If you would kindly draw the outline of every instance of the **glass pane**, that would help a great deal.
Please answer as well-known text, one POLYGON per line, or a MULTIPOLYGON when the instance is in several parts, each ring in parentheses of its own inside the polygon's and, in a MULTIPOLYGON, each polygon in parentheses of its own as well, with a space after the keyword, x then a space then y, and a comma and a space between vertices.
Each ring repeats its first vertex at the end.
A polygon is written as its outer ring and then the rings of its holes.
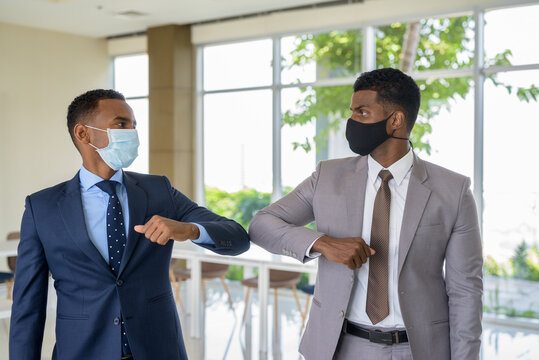
POLYGON ((461 78, 437 79, 417 82, 421 90, 422 102, 420 114, 416 122, 412 136, 412 140, 419 156, 423 159, 467 176, 473 179, 474 135, 474 121, 473 82, 471 76, 461 78))
POLYGON ((282 64, 281 82, 286 84, 302 82, 311 82, 322 79, 353 76, 361 71, 361 60, 362 36, 360 30, 349 30, 347 31, 333 31, 328 33, 310 34, 286 37, 281 40, 282 64))
POLYGON ((131 97, 148 96, 148 54, 137 55, 123 56, 114 58, 114 86, 116 90, 120 92, 126 97, 131 97))
POLYGON ((519 65, 539 62, 539 34, 537 31, 537 19, 539 16, 539 5, 521 7, 497 10, 485 13, 485 51, 488 64, 492 64, 507 65, 505 58, 513 65, 519 65))
POLYGON ((488 312, 510 316, 539 318, 539 304, 536 299, 539 288, 539 253, 537 249, 539 242, 539 188, 537 180, 539 176, 539 163, 535 160, 539 150, 537 138, 539 131, 539 123, 535 115, 539 110, 539 104, 533 100, 528 102, 518 98, 524 93, 522 89, 531 88, 533 79, 539 79, 539 70, 496 74, 496 82, 505 86, 497 86, 487 79, 485 87, 484 154, 484 221, 485 289, 485 305, 488 312), (507 90, 506 86, 512 87, 510 95, 507 90))
POLYGON ((462 16, 451 18, 434 18, 424 19, 414 23, 396 23, 376 28, 376 60, 377 68, 391 67, 403 69, 408 72, 411 68, 415 71, 442 69, 453 69, 471 66, 473 61, 474 27, 472 16, 462 16), (416 51, 411 50, 416 47, 416 51), (405 55, 409 53, 411 56, 405 55))
MULTIPOLYGON (((283 124, 281 131, 281 151, 282 183, 284 188, 294 188, 312 173, 315 169, 316 155, 316 146, 309 148, 314 145, 314 138, 316 131, 317 122, 315 118, 313 121, 302 124, 283 124)), ((282 90, 282 112, 297 115, 304 109, 302 105, 305 101, 305 97, 311 92, 301 92, 299 88, 291 88, 282 90)))
POLYGON ((213 94, 205 95, 204 100, 204 165, 207 207, 222 215, 232 218, 247 227, 256 211, 269 204, 272 184, 272 94, 270 90, 253 91, 213 94))
POLYGON ((351 86, 323 87, 290 88, 282 90, 282 109, 283 113, 282 148, 283 186, 289 186, 296 185, 314 170, 314 165, 319 161, 337 157, 350 156, 350 152, 344 135, 345 124, 349 114, 350 100, 354 90, 351 86))
POLYGON ((272 79, 272 39, 254 41, 204 47, 204 90, 212 90, 271 85, 272 79))
POLYGON ((132 164, 126 170, 142 173, 149 173, 149 115, 148 98, 128 100, 126 101, 133 110, 137 124, 137 128, 140 144, 138 151, 138 156, 132 164))

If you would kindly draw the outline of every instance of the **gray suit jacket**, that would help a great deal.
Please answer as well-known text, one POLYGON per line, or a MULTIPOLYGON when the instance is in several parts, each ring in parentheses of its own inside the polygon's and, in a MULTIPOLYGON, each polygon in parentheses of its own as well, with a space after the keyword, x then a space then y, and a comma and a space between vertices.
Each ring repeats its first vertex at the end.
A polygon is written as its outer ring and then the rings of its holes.
MULTIPOLYGON (((408 189, 400 236, 398 261, 399 275, 399 301, 414 360, 479 359, 482 311, 482 249, 476 208, 468 178, 415 157, 408 189)), ((257 213, 250 226, 251 240, 271 252, 291 256, 302 262, 310 260, 304 254, 315 239, 325 234, 334 237, 361 237, 365 191, 368 167, 367 158, 359 156, 320 162, 314 173, 288 195, 257 213), (312 221, 316 221, 317 231, 303 227, 312 221)), ((309 319, 299 350, 308 359, 330 360, 335 353, 352 290, 354 272, 345 266, 332 262, 321 255, 318 264, 318 273, 309 319)))

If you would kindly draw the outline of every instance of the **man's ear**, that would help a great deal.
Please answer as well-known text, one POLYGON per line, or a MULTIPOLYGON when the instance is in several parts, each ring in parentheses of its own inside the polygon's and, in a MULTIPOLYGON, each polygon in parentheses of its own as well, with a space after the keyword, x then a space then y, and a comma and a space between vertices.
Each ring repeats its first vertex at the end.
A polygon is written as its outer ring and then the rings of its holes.
POLYGON ((407 132, 407 122, 404 113, 401 111, 395 111, 395 112, 391 119, 391 125, 392 129, 396 131, 396 130, 403 129, 407 132))
POLYGON ((76 124, 73 131, 74 131, 74 137, 78 143, 88 144, 90 142, 90 138, 89 133, 87 129, 84 125, 79 123, 80 124, 76 124))

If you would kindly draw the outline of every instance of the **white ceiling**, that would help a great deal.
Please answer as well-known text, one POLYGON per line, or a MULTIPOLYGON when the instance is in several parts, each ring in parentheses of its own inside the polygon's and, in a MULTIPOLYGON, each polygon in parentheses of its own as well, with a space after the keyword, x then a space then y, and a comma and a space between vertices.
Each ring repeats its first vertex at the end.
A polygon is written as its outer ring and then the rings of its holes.
POLYGON ((15 24, 95 37, 105 37, 144 31, 149 27, 170 24, 189 24, 206 21, 253 14, 321 3, 325 3, 336 0, 0 0, 0 22, 15 24), (120 16, 121 12, 136 11, 146 15, 140 16, 120 16))

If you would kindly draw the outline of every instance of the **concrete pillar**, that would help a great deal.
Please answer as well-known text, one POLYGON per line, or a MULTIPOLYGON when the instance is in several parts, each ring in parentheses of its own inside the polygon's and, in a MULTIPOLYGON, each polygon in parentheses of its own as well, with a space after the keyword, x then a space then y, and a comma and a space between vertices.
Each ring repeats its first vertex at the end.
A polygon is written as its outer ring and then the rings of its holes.
POLYGON ((194 111, 195 87, 195 48, 191 43, 190 26, 167 25, 147 29, 149 64, 149 168, 150 174, 160 174, 168 176, 173 186, 193 200, 195 193, 195 115, 194 111))

